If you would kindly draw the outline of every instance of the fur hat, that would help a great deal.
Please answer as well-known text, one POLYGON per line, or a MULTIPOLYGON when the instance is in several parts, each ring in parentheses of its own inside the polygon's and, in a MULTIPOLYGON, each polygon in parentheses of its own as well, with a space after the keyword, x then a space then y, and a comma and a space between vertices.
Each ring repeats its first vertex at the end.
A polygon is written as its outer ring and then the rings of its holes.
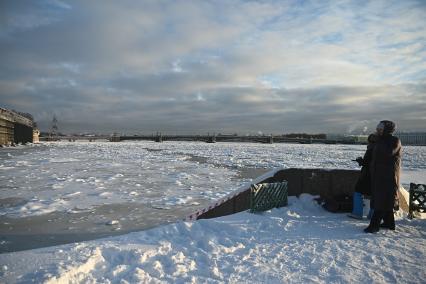
POLYGON ((378 124, 377 128, 383 128, 383 133, 386 134, 392 134, 396 129, 396 124, 394 122, 387 120, 383 120, 378 124))

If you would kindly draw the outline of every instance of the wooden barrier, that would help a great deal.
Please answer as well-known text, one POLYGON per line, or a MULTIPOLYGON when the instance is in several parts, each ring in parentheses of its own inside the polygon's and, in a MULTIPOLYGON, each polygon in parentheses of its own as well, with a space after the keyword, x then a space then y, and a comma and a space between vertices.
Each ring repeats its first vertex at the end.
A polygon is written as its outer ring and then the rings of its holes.
MULTIPOLYGON (((359 175, 359 170, 345 170, 335 169, 331 170, 321 169, 305 169, 291 168, 277 171, 266 175, 262 178, 254 182, 255 184, 262 183, 272 183, 286 181, 288 182, 288 196, 298 196, 303 193, 308 193, 314 195, 318 195, 324 198, 330 197, 334 195, 344 194, 353 195, 354 187, 359 175)), ((250 185, 245 189, 241 189, 235 192, 213 204, 188 216, 185 220, 192 220, 214 218, 232 214, 243 211, 248 210, 250 205, 250 185)))
POLYGON ((273 208, 277 208, 287 206, 288 202, 287 181, 276 183, 270 183, 252 184, 250 190, 251 194, 250 199, 250 212, 254 213, 269 210, 273 208))
POLYGON ((414 212, 422 213, 426 213, 426 185, 422 184, 416 184, 412 183, 410 184, 409 197, 409 218, 414 218, 415 215, 414 212))

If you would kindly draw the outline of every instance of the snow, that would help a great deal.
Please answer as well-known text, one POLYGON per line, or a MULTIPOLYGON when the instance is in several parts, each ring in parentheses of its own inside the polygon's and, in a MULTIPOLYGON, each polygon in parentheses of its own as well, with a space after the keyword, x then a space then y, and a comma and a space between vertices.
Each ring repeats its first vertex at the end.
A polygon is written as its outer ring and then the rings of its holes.
POLYGON ((419 220, 412 220, 402 217, 397 218, 397 231, 382 230, 377 234, 366 234, 361 231, 368 222, 348 218, 345 214, 333 214, 325 211, 313 200, 313 196, 303 194, 300 198, 290 197, 288 207, 268 211, 261 214, 252 214, 245 212, 214 219, 175 223, 145 231, 93 241, 12 253, 0 254, 0 275, 5 283, 22 283, 31 282, 42 283, 198 283, 304 283, 309 282, 328 283, 422 283, 426 276, 422 261, 426 256, 426 222, 419 220))

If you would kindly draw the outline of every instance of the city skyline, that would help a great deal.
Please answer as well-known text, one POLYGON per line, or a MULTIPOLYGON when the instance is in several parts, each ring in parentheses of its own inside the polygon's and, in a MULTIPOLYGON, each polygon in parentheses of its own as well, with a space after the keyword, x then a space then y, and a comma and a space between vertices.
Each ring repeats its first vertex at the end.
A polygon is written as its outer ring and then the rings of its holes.
POLYGON ((126 132, 257 133, 351 133, 372 132, 380 119, 395 120, 400 131, 426 131, 426 4, 421 1, 127 1, 114 2, 52 1, 1 1, 0 9, 0 106, 32 114, 41 130, 48 130, 54 113, 58 118, 60 130, 66 132, 126 132))

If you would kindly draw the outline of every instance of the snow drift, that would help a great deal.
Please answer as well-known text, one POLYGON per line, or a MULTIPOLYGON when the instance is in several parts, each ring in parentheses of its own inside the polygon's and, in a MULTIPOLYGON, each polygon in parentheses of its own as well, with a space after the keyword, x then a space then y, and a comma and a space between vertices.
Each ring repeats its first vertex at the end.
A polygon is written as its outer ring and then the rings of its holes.
POLYGON ((0 255, 1 277, 7 283, 43 282, 48 283, 189 283, 239 283, 243 282, 264 283, 301 283, 308 282, 331 283, 422 283, 426 276, 422 261, 426 256, 426 223, 421 220, 410 220, 402 216, 397 217, 397 231, 383 230, 374 235, 361 232, 368 222, 346 218, 346 214, 334 214, 326 212, 313 200, 313 196, 304 194, 300 198, 289 197, 289 206, 257 214, 243 212, 230 216, 193 222, 181 222, 141 232, 87 242, 0 255))

